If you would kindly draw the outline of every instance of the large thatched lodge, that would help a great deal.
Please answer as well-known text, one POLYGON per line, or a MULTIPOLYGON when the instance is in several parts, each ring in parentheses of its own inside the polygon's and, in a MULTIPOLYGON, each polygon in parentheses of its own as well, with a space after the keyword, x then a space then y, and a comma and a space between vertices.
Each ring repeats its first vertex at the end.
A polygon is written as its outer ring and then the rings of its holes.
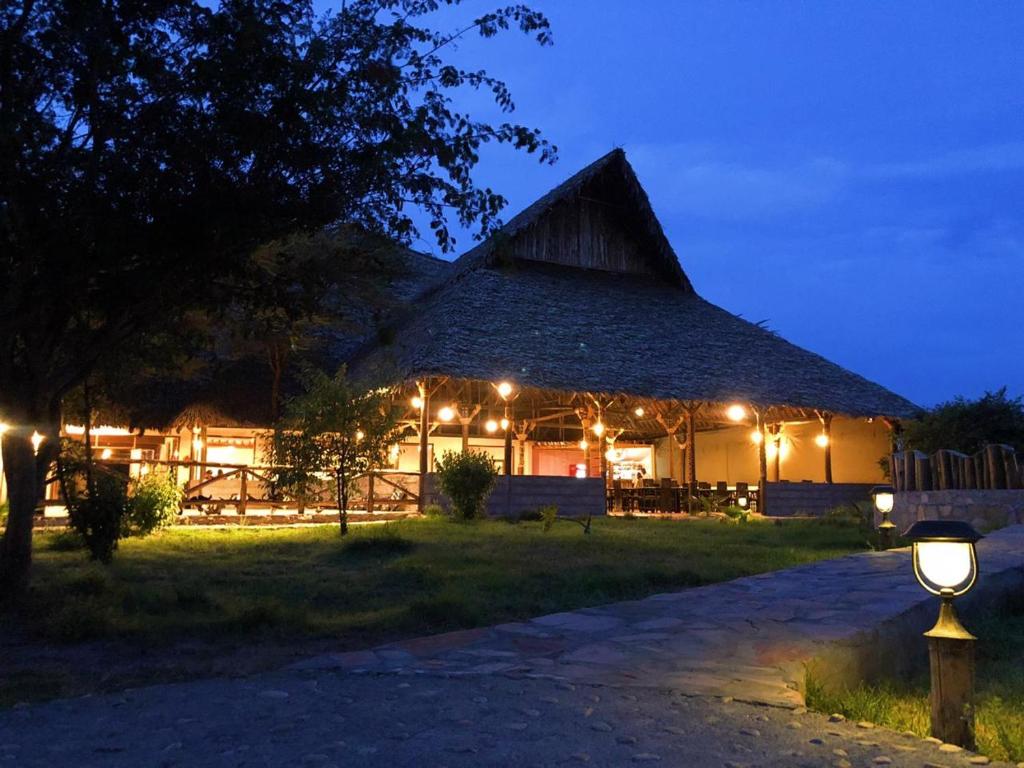
MULTIPOLYGON (((401 306, 362 344, 339 338, 331 363, 348 363, 351 375, 390 381, 404 410, 405 437, 391 451, 391 464, 364 484, 364 503, 372 511, 422 508, 434 498, 431 470, 443 451, 469 449, 491 453, 505 476, 492 499, 492 509, 514 514, 551 502, 570 514, 610 510, 685 511, 703 498, 757 506, 767 514, 811 513, 866 494, 866 487, 883 480, 879 459, 889 453, 894 428, 918 409, 909 401, 701 298, 684 272, 623 152, 617 149, 596 161, 518 214, 496 235, 450 263, 419 255, 409 263, 414 273, 404 285, 401 306)), ((186 409, 164 429, 130 430, 105 426, 94 431, 99 456, 138 472, 157 462, 173 463, 194 500, 193 511, 255 514, 286 506, 263 498, 261 437, 271 425, 252 415, 196 406, 186 409)))

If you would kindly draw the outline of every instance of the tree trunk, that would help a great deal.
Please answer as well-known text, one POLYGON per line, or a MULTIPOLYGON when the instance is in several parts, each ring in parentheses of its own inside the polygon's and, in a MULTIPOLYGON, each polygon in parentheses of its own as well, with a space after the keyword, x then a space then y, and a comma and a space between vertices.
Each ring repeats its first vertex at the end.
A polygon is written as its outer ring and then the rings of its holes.
POLYGON ((3 465, 7 481, 9 504, 9 513, 6 531, 0 546, 0 599, 9 597, 16 598, 24 595, 28 587, 31 568, 33 518, 42 483, 36 465, 36 457, 26 429, 10 430, 2 439, 3 465))
POLYGON ((348 494, 346 485, 344 481, 343 474, 340 469, 336 471, 336 487, 339 512, 340 532, 342 536, 347 535, 348 531, 347 509, 348 503, 348 494))

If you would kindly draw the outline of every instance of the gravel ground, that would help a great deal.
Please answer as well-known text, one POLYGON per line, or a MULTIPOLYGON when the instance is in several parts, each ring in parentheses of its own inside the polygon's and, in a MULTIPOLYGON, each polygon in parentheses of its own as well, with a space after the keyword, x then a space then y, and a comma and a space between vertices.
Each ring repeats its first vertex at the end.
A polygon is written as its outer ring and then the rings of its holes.
POLYGON ((417 766, 625 766, 647 764, 666 766, 965 766, 987 762, 982 758, 915 737, 861 724, 831 721, 823 715, 650 689, 575 685, 543 679, 514 679, 500 676, 442 677, 427 675, 361 674, 291 670, 237 679, 213 679, 17 708, 0 713, 0 766, 321 766, 417 766))

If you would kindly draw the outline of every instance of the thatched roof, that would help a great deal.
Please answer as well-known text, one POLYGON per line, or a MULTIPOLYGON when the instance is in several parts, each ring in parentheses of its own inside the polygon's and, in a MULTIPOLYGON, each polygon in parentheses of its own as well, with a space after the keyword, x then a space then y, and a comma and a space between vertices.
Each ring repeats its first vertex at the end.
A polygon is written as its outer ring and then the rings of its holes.
POLYGON ((622 153, 617 150, 584 170, 512 219, 497 237, 459 258, 454 274, 439 287, 427 292, 394 324, 387 343, 379 342, 363 348, 351 362, 354 374, 408 380, 433 375, 491 381, 509 379, 525 387, 691 401, 748 402, 758 405, 816 409, 852 416, 910 417, 919 410, 914 404, 876 384, 708 302, 695 293, 681 268, 666 269, 664 259, 676 259, 662 232, 622 153), (623 226, 636 227, 642 246, 639 252, 655 266, 654 275, 581 268, 516 256, 518 239, 561 203, 571 203, 591 179, 601 176, 604 192, 616 179, 634 207, 622 215, 623 226), (650 219, 637 226, 636 215, 650 219))

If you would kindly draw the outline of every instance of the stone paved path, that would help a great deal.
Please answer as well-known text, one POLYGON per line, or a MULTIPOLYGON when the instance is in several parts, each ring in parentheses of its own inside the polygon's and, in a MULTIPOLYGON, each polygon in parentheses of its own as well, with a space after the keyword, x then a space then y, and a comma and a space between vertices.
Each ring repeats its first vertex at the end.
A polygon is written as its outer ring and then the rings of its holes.
MULTIPOLYGON (((214 679, 20 708, 0 713, 0 766, 573 766, 836 766, 968 766, 985 759, 927 741, 808 713, 799 704, 798 667, 831 647, 854 642, 863 628, 894 620, 929 603, 910 575, 905 551, 856 556, 725 584, 480 630, 419 639, 364 652, 320 657, 285 670, 241 679, 214 679)), ((985 580, 1024 568, 1024 526, 986 538, 979 550, 985 580)))
MULTIPOLYGON (((497 674, 547 677, 563 681, 634 687, 670 688, 688 693, 731 697, 748 702, 793 707, 802 705, 805 665, 824 655, 835 656, 837 647, 846 650, 846 663, 854 663, 858 648, 868 657, 892 649, 879 647, 884 639, 879 632, 912 614, 933 622, 935 600, 922 590, 913 576, 908 549, 856 555, 714 585, 492 627, 404 641, 368 651, 326 655, 295 665, 304 670, 400 671, 452 675, 497 674)), ((1012 526, 983 539, 978 546, 982 575, 977 592, 1001 574, 1020 579, 1024 569, 1024 526, 1012 526)), ((890 639, 901 645, 906 631, 893 631, 890 639)))

